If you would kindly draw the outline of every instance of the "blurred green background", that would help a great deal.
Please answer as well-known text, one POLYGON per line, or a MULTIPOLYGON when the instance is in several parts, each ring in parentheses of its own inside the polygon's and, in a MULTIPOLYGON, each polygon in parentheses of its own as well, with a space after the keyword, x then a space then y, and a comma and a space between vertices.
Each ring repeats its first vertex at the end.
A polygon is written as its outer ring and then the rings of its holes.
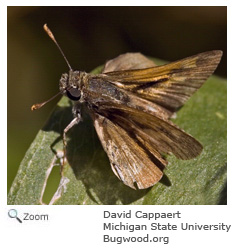
POLYGON ((43 125, 58 100, 55 100, 40 110, 34 112, 30 112, 31 105, 37 102, 42 102, 58 92, 58 84, 61 74, 68 71, 66 64, 56 47, 43 30, 43 24, 47 23, 53 32, 67 57, 73 69, 89 71, 102 64, 106 61, 126 52, 140 52, 146 55, 168 61, 172 61, 209 50, 219 49, 224 51, 223 59, 215 73, 226 78, 227 23, 227 7, 221 7, 8 7, 8 96, 8 191, 17 172, 18 167, 25 153, 38 131, 43 125))

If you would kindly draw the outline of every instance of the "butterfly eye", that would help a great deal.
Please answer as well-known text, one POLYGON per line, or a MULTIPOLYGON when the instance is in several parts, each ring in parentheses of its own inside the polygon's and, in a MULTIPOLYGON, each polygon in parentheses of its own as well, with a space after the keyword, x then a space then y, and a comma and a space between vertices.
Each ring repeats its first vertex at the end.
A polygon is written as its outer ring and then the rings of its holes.
POLYGON ((66 91, 67 95, 70 99, 74 101, 78 101, 80 99, 81 95, 81 91, 79 89, 73 88, 71 88, 66 91))

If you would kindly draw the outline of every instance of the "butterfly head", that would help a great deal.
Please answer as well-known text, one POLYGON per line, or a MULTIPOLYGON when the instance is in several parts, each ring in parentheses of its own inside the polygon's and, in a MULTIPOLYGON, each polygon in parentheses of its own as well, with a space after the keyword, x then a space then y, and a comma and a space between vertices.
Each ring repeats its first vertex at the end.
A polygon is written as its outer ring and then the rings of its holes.
POLYGON ((76 101, 80 100, 81 96, 81 78, 83 74, 83 72, 70 70, 68 74, 66 73, 62 74, 59 84, 59 88, 61 93, 66 96, 70 99, 74 101, 76 101))

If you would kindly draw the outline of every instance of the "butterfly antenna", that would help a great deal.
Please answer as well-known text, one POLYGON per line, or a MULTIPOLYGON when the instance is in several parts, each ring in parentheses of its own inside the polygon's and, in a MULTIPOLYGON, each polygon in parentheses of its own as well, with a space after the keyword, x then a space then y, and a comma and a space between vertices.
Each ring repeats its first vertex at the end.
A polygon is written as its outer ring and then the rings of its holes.
POLYGON ((47 24, 44 24, 43 29, 44 27, 44 29, 48 35, 53 41, 56 45, 64 58, 70 70, 72 70, 72 69, 68 61, 61 48, 57 42, 53 34, 49 28, 48 28, 47 24))
POLYGON ((58 93, 46 101, 45 101, 41 103, 39 103, 32 105, 31 110, 33 111, 38 109, 45 105, 45 104, 49 102, 55 98, 59 95, 63 93, 60 91, 58 93))

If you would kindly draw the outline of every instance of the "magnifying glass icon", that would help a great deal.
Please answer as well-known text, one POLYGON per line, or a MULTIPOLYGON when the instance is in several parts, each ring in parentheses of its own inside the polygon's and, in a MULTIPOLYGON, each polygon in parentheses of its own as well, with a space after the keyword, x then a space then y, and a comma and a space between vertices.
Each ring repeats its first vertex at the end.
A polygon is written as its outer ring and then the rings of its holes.
POLYGON ((15 209, 10 209, 8 212, 8 216, 11 218, 15 218, 21 223, 22 223, 22 219, 21 221, 17 216, 17 210, 15 209))

